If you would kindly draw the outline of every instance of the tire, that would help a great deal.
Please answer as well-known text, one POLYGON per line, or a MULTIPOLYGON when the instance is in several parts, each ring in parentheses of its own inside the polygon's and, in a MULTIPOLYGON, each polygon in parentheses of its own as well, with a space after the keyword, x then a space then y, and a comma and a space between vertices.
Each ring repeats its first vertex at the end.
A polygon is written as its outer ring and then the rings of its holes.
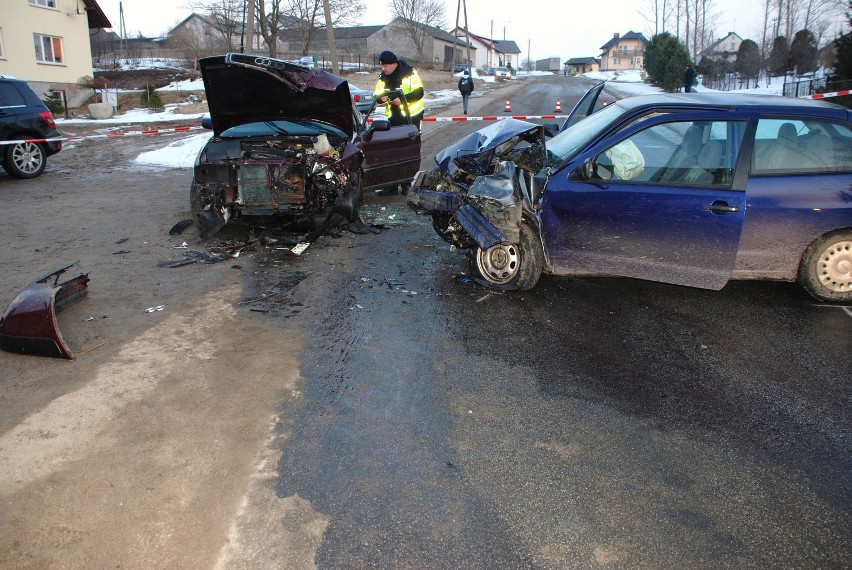
POLYGON ((22 142, 9 145, 4 145, 5 152, 3 165, 8 174, 16 178, 25 179, 34 178, 40 175, 44 171, 47 161, 47 157, 44 146, 40 143, 32 142, 22 142))
POLYGON ((540 278, 544 264, 544 256, 540 239, 532 225, 526 222, 521 225, 519 244, 503 244, 492 247, 487 250, 477 247, 471 252, 471 266, 473 271, 490 286, 497 289, 509 291, 516 290, 525 291, 533 288, 540 278))
POLYGON ((814 241, 806 250, 799 267, 798 279, 801 285, 815 298, 822 301, 847 303, 852 302, 852 231, 846 230, 840 230, 826 235, 814 241))

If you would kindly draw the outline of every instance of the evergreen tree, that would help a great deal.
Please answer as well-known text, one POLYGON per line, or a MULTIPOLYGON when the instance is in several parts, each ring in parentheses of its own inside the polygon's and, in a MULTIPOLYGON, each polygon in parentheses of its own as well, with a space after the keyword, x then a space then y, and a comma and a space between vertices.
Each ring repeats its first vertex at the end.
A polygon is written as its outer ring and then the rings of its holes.
POLYGON ((684 71, 690 62, 686 48, 671 33, 666 32, 653 36, 646 48, 645 59, 645 68, 652 83, 667 91, 674 91, 683 86, 684 71))
POLYGON ((819 52, 816 40, 810 31, 805 29, 800 31, 795 34, 791 46, 791 62, 795 69, 797 74, 809 73, 817 70, 819 52))
MULTIPOLYGON (((840 81, 852 79, 852 31, 839 37, 835 41, 835 56, 834 73, 831 78, 831 81, 840 81)), ((848 3, 850 10, 846 15, 852 28, 852 0, 848 3)))
POLYGON ((767 66, 770 74, 777 76, 785 75, 789 67, 790 55, 787 39, 783 36, 779 36, 774 39, 771 51, 768 58, 768 62, 767 66))
POLYGON ((753 78, 757 78, 761 65, 760 51, 758 46, 753 40, 747 39, 740 44, 735 65, 735 69, 739 74, 746 79, 746 84, 748 87, 748 81, 753 78))
POLYGON ((162 111, 164 107, 161 97, 154 86, 150 84, 146 84, 145 88, 142 93, 140 98, 141 104, 145 107, 155 111, 162 111))

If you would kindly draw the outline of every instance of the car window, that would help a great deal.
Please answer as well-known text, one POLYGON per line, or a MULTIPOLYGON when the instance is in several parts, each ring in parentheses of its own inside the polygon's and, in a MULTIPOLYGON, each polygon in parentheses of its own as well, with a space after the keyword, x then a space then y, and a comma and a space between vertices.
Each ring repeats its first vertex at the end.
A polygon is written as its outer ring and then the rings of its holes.
POLYGON ((547 142, 548 162, 550 166, 556 167, 565 161, 625 113, 625 109, 616 104, 604 107, 578 122, 572 124, 552 138, 547 142))
POLYGON ((0 82, 0 106, 6 107, 21 106, 26 106, 26 101, 22 93, 17 89, 15 85, 9 82, 0 82))
POLYGON ((745 128, 745 121, 676 121, 652 125, 609 147, 595 157, 595 175, 601 179, 626 180, 668 185, 730 187, 733 181, 733 172, 745 128))
POLYGON ((755 142, 752 160, 752 171, 756 174, 787 174, 842 171, 852 171, 852 131, 847 124, 822 119, 800 118, 767 117, 759 119, 755 136, 755 142))

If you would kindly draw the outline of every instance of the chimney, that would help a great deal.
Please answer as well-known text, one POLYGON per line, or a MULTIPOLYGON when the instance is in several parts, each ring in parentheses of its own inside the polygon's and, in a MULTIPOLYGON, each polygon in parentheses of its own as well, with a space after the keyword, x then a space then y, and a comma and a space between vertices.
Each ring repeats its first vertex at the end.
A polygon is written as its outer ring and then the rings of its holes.
POLYGON ((619 33, 614 33, 614 39, 619 39, 620 35, 619 33))

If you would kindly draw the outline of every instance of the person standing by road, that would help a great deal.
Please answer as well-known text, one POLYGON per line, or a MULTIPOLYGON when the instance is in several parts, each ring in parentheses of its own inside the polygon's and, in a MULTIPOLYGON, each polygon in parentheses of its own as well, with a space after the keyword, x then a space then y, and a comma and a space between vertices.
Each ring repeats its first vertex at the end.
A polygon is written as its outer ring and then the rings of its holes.
POLYGON ((468 113, 468 102, 470 95, 474 89, 473 81, 469 74, 468 70, 464 70, 458 84, 458 88, 462 96, 463 102, 463 111, 466 116, 468 113))
POLYGON ((419 129, 424 112, 423 98, 424 94, 424 88, 417 71, 404 61, 400 61, 392 51, 384 51, 380 54, 379 61, 382 70, 376 85, 374 93, 379 105, 386 105, 385 113, 392 125, 415 124, 419 129), (386 90, 400 90, 402 94, 386 94, 386 90))
POLYGON ((684 92, 687 93, 692 92, 692 87, 694 83, 694 71, 691 65, 687 64, 684 76, 684 92))

